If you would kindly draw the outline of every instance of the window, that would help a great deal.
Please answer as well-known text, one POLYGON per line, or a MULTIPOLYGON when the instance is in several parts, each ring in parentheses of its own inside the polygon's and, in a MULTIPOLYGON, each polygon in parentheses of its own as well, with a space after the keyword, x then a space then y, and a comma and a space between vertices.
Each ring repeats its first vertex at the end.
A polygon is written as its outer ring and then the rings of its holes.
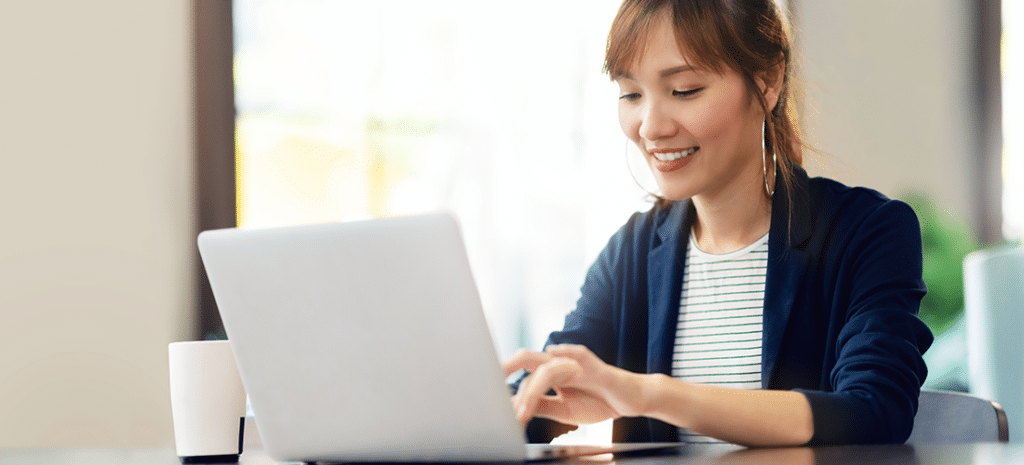
POLYGON ((626 167, 627 145, 616 120, 616 88, 601 71, 605 37, 620 0, 540 0, 496 3, 464 0, 355 2, 343 1, 234 0, 238 225, 258 227, 416 213, 444 209, 456 212, 462 223, 471 261, 499 353, 505 357, 519 347, 539 347, 549 331, 560 328, 563 316, 573 308, 585 271, 611 235, 634 211, 651 206, 626 167))

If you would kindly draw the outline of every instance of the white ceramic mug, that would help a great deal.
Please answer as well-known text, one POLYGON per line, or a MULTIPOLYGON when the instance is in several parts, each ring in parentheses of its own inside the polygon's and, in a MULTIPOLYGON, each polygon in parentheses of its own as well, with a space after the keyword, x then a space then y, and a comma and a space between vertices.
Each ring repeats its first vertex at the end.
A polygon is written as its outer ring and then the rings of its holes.
POLYGON ((225 340, 212 341, 192 341, 171 343, 168 348, 169 358, 170 390, 176 451, 183 463, 210 461, 218 462, 235 461, 241 453, 246 403, 246 397, 229 342, 225 340))

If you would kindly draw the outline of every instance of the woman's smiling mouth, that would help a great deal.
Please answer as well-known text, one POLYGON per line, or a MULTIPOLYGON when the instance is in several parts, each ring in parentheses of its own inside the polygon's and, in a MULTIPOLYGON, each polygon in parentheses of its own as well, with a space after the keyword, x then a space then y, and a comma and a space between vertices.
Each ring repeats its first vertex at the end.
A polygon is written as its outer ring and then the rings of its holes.
POLYGON ((666 173, 678 170, 684 167, 693 159, 693 155, 699 150, 699 147, 691 147, 691 148, 679 150, 675 149, 653 151, 649 152, 653 158, 651 164, 652 168, 662 173, 666 173))
POLYGON ((652 156, 663 162, 667 162, 679 160, 692 154, 699 150, 699 147, 693 147, 688 149, 678 151, 664 152, 651 152, 652 156))

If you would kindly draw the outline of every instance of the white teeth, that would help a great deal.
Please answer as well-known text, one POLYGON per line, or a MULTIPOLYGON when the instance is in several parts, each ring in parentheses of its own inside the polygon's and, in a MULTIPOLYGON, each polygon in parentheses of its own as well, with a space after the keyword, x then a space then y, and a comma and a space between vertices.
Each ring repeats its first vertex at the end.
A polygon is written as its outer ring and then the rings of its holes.
POLYGON ((660 153, 652 153, 656 158, 661 161, 672 161, 677 160, 690 155, 697 151, 696 147, 682 151, 678 152, 660 153))

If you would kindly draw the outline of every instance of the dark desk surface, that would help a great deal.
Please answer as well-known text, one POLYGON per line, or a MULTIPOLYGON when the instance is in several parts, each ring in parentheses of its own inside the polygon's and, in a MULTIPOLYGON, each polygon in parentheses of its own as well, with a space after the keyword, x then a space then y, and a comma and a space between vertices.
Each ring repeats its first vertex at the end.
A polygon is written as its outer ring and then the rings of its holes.
MULTIPOLYGON (((691 464, 712 465, 781 464, 804 465, 856 464, 899 465, 903 464, 926 465, 998 465, 1024 463, 1024 444, 1008 444, 987 443, 966 445, 870 446, 853 446, 810 448, 754 449, 701 455, 687 454, 621 458, 601 457, 546 463, 563 464, 584 464, 605 463, 647 465, 691 464)), ((41 465, 175 465, 180 463, 172 448, 158 449, 0 449, 0 464, 41 465)), ((260 451, 250 451, 242 454, 239 465, 271 465, 276 463, 260 451)))

